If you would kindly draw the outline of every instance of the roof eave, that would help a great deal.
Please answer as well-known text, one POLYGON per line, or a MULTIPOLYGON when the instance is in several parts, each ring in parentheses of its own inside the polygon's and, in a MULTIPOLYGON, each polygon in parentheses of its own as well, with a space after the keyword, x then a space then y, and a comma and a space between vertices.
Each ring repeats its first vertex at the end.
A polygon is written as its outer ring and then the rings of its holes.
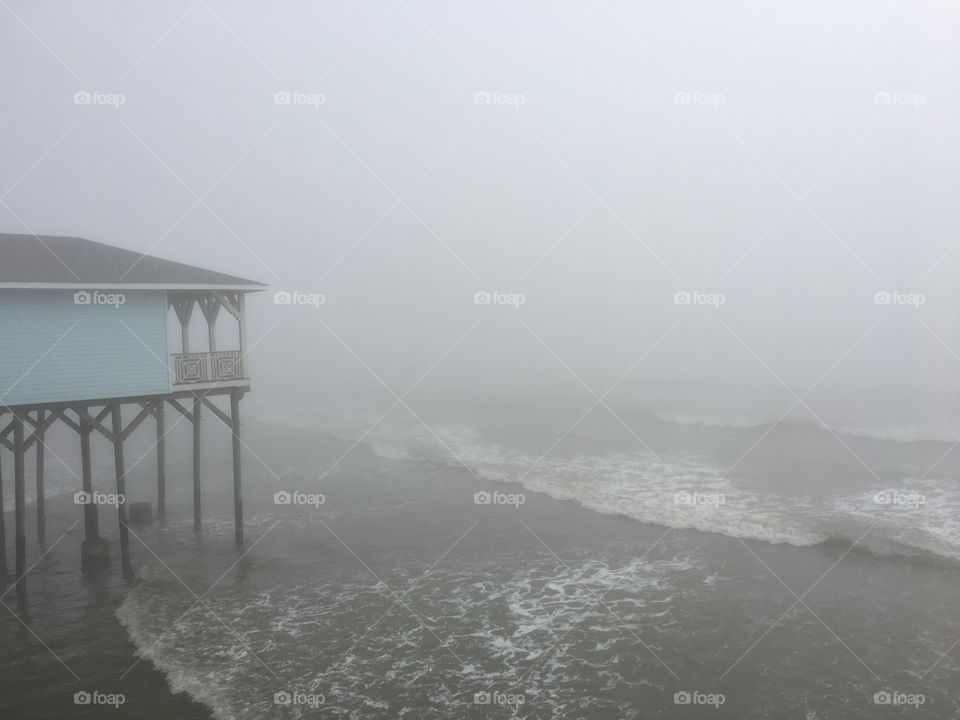
POLYGON ((37 282, 0 282, 0 289, 66 290, 123 290, 132 291, 143 290, 166 291, 197 291, 208 290, 212 291, 257 292, 267 290, 269 286, 260 283, 250 284, 228 284, 154 283, 62 283, 37 282))

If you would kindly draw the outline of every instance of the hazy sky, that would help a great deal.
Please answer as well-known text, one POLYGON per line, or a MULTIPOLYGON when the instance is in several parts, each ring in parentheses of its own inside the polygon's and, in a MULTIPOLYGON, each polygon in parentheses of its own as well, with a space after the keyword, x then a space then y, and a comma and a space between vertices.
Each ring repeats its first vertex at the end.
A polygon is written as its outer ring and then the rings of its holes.
POLYGON ((363 397, 390 401, 374 374, 399 393, 429 370, 408 400, 420 394, 552 395, 588 398, 617 382, 610 399, 714 414, 756 412, 777 416, 813 383, 809 407, 829 419, 885 411, 891 421, 905 402, 936 417, 960 407, 960 90, 960 4, 941 2, 500 2, 249 2, 75 3, 0 1, 0 231, 76 235, 261 280, 272 289, 249 300, 255 395, 264 406, 363 397), (324 294, 321 307, 274 305, 272 293, 281 289, 324 294), (522 306, 474 304, 477 291, 523 295, 522 306), (888 305, 874 303, 877 291, 899 292, 888 305), (679 291, 696 292, 690 305, 674 304, 679 291))

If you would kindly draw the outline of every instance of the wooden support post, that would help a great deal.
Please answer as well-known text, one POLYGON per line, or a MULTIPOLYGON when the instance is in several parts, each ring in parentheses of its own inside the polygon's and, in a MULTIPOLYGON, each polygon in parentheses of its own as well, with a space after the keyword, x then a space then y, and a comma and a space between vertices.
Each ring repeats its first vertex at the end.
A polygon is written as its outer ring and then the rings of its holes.
POLYGON ((90 444, 90 437, 92 430, 90 423, 81 417, 80 422, 81 462, 82 489, 89 501, 84 506, 84 519, 85 541, 89 543, 96 542, 99 538, 98 516, 97 507, 92 501, 93 495, 90 444))
POLYGON ((36 448, 36 501, 37 523, 37 541, 41 547, 45 545, 45 480, 44 476, 45 470, 45 451, 43 426, 47 413, 43 410, 37 410, 36 448))
POLYGON ((156 407, 156 442, 157 464, 157 493, 158 515, 162 521, 165 514, 165 499, 166 495, 165 482, 165 423, 164 419, 165 401, 162 399, 158 399, 156 407))
POLYGON ((192 418, 193 422, 193 491, 194 513, 194 524, 196 532, 201 530, 201 496, 200 473, 200 442, 201 438, 200 433, 201 411, 202 403, 199 395, 195 395, 194 398, 192 418))
POLYGON ((90 438, 94 428, 86 408, 82 412, 78 411, 79 431, 81 446, 82 487, 85 500, 83 505, 85 538, 81 546, 81 558, 83 570, 95 570, 109 566, 110 560, 109 541, 99 536, 98 508, 94 500, 92 482, 90 438))
POLYGON ((23 418, 19 411, 14 411, 14 433, 15 531, 15 545, 17 592, 22 595, 26 589, 24 574, 26 574, 25 489, 25 451, 23 418))
POLYGON ((231 407, 232 448, 233 460, 234 501, 235 521, 235 543, 237 547, 242 547, 244 542, 243 513, 241 472, 240 414, 239 403, 241 393, 237 390, 233 390, 230 395, 231 407))
POLYGON ((129 533, 126 506, 125 473, 125 466, 123 446, 121 407, 119 403, 114 403, 111 407, 113 444, 116 480, 117 508, 121 554, 121 563, 124 574, 128 573, 131 569, 129 551, 129 533))
POLYGON ((5 530, 5 512, 3 496, 2 469, 2 448, 0 448, 0 582, 6 577, 8 572, 7 565, 6 533, 5 530))

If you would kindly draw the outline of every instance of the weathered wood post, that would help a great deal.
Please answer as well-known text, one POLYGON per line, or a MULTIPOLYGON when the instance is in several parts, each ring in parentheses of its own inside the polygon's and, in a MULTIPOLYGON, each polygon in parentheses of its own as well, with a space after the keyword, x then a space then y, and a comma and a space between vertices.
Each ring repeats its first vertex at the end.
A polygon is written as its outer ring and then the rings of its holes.
POLYGON ((8 572, 7 565, 7 554, 5 524, 5 512, 3 496, 2 469, 2 448, 0 448, 0 581, 6 577, 8 572))
POLYGON ((235 526, 235 543, 237 547, 242 547, 244 542, 243 513, 241 469, 240 417, 239 403, 241 394, 237 389, 230 392, 233 466, 234 496, 235 526))
POLYGON ((112 424, 112 435, 116 478, 117 508, 121 554, 121 563, 124 573, 128 573, 130 569, 129 544, 129 533, 126 506, 125 475, 125 466, 123 446, 124 441, 122 424, 121 407, 119 403, 114 403, 111 408, 112 424))
POLYGON ((99 537, 98 510, 94 500, 92 482, 90 439, 93 428, 88 418, 87 409, 83 408, 83 412, 78 412, 80 441, 81 447, 81 475, 82 489, 86 499, 83 505, 85 538, 82 544, 81 551, 82 567, 88 569, 99 567, 109 563, 109 546, 106 539, 99 537))
POLYGON ((82 489, 86 496, 88 501, 84 506, 84 519, 85 541, 92 542, 99 538, 99 531, 96 505, 93 502, 92 474, 91 465, 90 436, 92 431, 91 424, 81 415, 80 420, 81 468, 82 489))
POLYGON ((14 439, 15 507, 15 544, 17 592, 22 595, 26 590, 25 578, 26 566, 25 498, 25 452, 23 419, 21 411, 14 411, 13 424, 14 439))
POLYGON ((194 399, 192 416, 193 424, 193 487, 194 521, 195 531, 201 531, 201 496, 200 473, 200 447, 201 397, 198 395, 194 395, 194 399))
POLYGON ((165 403, 162 398, 157 400, 155 411, 156 423, 157 480, 157 493, 158 515, 162 521, 165 514, 165 498, 166 494, 165 483, 165 430, 164 409, 165 403))
POLYGON ((45 545, 45 492, 44 488, 45 482, 45 450, 43 425, 46 418, 45 410, 37 410, 36 443, 36 501, 37 523, 37 541, 41 547, 45 545))

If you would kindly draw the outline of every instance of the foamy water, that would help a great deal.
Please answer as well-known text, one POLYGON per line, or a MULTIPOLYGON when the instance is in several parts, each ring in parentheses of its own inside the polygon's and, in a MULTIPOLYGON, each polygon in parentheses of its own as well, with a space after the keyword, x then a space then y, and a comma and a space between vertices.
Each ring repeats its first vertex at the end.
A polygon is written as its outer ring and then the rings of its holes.
MULTIPOLYGON (((486 717, 492 712, 474 699, 483 692, 524 699, 518 717, 678 717, 670 698, 688 682, 714 683, 790 606, 790 595, 741 543, 681 531, 696 530, 773 544, 759 553, 780 573, 800 566, 799 579, 785 578, 798 592, 822 574, 845 549, 832 553, 797 549, 841 535, 852 539, 869 527, 896 552, 911 547, 950 556, 960 533, 958 492, 945 478, 905 479, 868 493, 791 497, 759 493, 704 456, 636 452, 542 458, 491 442, 470 426, 437 424, 431 431, 409 424, 388 424, 368 434, 358 477, 347 474, 338 488, 319 486, 332 500, 319 514, 271 508, 249 518, 251 538, 281 522, 257 551, 257 566, 227 580, 200 605, 164 568, 151 564, 117 612, 139 652, 164 672, 171 686, 207 704, 219 720, 303 717, 412 718, 486 717), (521 522, 540 520, 551 548, 567 533, 551 519, 559 506, 544 499, 536 516, 513 510, 474 544, 448 556, 441 553, 475 519, 490 524, 495 516, 469 502, 469 493, 501 483, 591 509, 596 515, 571 507, 559 519, 589 518, 593 541, 554 553, 525 531, 521 522), (607 524, 610 513, 678 531, 647 556, 660 531, 633 523, 607 524), (318 707, 277 705, 276 693, 318 700, 318 707), (439 522, 437 512, 452 518, 437 548, 430 534, 439 522), (334 523, 358 556, 336 543, 323 522, 334 523), (426 550, 415 557, 399 546, 412 538, 426 550), (436 505, 422 506, 434 487, 436 505), (358 494, 343 506, 347 486, 358 494), (360 560, 376 563, 375 575, 360 560), (877 492, 892 502, 876 502, 877 492)), ((818 598, 817 613, 872 667, 917 678, 949 647, 943 637, 953 626, 927 628, 928 618, 901 612, 924 589, 898 582, 907 563, 875 566, 871 560, 833 574, 829 599, 818 598), (879 603, 878 588, 894 587, 907 595, 879 603), (869 613, 868 636, 858 618, 869 613)), ((750 682, 732 685, 730 694, 743 693, 740 717, 761 718, 782 710, 791 686, 754 682, 760 670, 787 676, 798 667, 811 667, 824 658, 850 676, 845 693, 865 698, 849 717, 871 717, 874 687, 857 659, 835 641, 817 618, 798 607, 737 671, 750 682)), ((182 568, 214 581, 230 563, 231 524, 208 524, 209 548, 227 548, 217 563, 183 547, 182 568)), ((807 700, 829 698, 833 680, 824 686, 814 672, 800 697, 788 701, 808 712, 807 700)), ((324 467, 299 466, 291 473, 305 489, 324 482, 324 467)), ((850 708, 828 703, 824 718, 850 708)), ((955 670, 948 657, 941 665, 943 674, 955 670)))
MULTIPOLYGON (((279 691, 319 698, 323 716, 363 716, 364 708, 412 718, 435 716, 414 700, 445 708, 444 718, 475 710, 474 693, 510 692, 560 718, 562 709, 579 703, 572 679, 601 676, 606 685, 624 687, 641 682, 625 673, 615 649, 627 643, 597 601, 615 592, 619 617, 638 632, 655 627, 659 633, 669 626, 663 619, 676 591, 670 579, 694 567, 683 559, 660 563, 637 560, 613 567, 599 561, 579 562, 564 568, 553 563, 505 571, 496 565, 476 563, 446 571, 426 589, 404 600, 414 606, 416 616, 394 604, 394 599, 363 574, 303 582, 247 595, 229 591, 207 599, 208 606, 183 613, 190 599, 173 600, 179 593, 162 572, 150 572, 116 613, 144 657, 163 670, 174 690, 187 692, 210 707, 219 720, 309 716, 312 709, 278 706, 273 695, 279 691), (583 654, 569 652, 582 640, 574 631, 581 626, 592 630, 593 641, 583 654), (545 662, 537 662, 548 649, 554 650, 545 662)), ((639 710, 623 700, 601 703, 625 718, 639 717, 639 710)))
MULTIPOLYGON (((960 553, 960 484, 950 478, 900 478, 896 485, 859 494, 791 495, 758 492, 707 458, 693 453, 667 456, 644 452, 556 457, 518 452, 487 440, 470 426, 449 424, 426 428, 414 422, 387 424, 379 425, 364 438, 376 454, 386 459, 423 460, 465 467, 482 479, 509 483, 562 500, 575 502, 598 513, 623 515, 639 521, 674 528, 718 533, 732 537, 803 546, 817 545, 833 538, 857 540, 865 547, 884 553, 930 553, 952 560, 960 553), (926 501, 918 507, 877 504, 874 495, 881 491, 923 495, 926 501)), ((367 430, 371 417, 328 429, 353 440, 357 426, 367 430)), ((716 427, 756 428, 751 420, 732 424, 717 422, 716 427)))

